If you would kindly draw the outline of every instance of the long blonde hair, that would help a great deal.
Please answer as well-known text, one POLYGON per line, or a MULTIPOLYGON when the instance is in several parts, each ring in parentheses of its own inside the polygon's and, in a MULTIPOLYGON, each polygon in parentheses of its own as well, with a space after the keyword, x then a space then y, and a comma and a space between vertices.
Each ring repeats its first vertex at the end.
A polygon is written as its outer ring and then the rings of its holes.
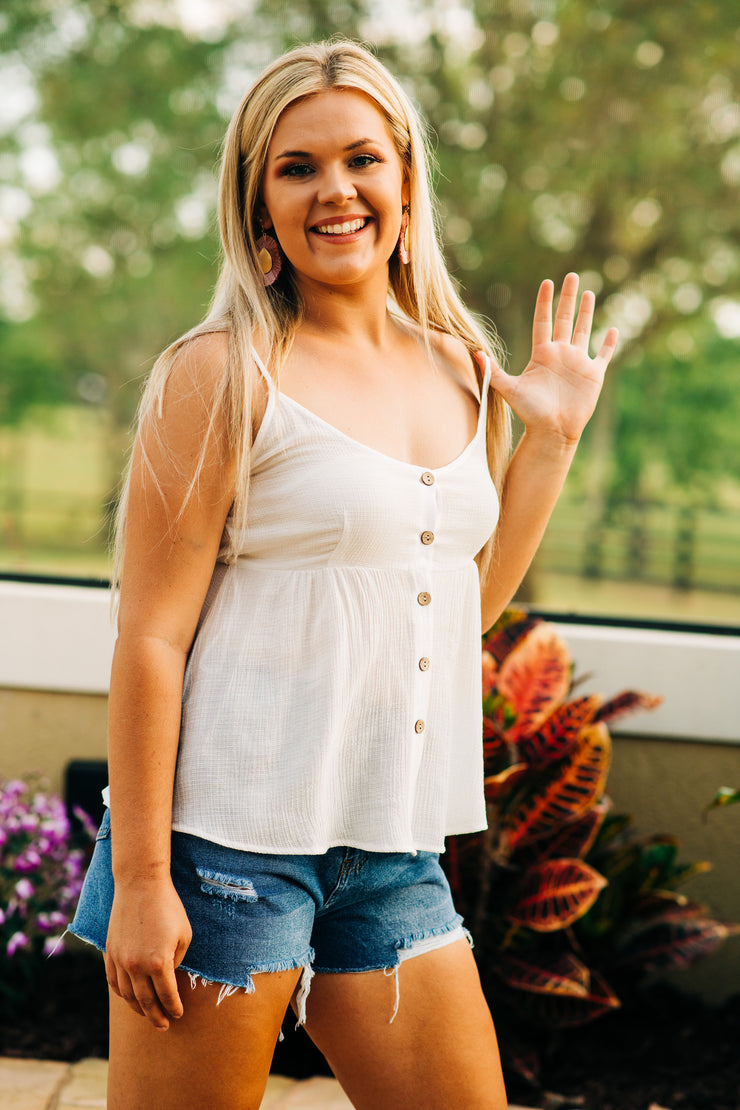
MULTIPOLYGON (((387 121, 409 185, 411 263, 403 266, 394 254, 389 266, 389 293, 402 314, 419 326, 431 353, 430 334, 437 330, 459 338, 471 353, 482 348, 500 353, 496 335, 464 307, 448 274, 438 239, 435 210, 429 183, 431 154, 423 125, 410 99, 383 65, 366 48, 349 41, 332 41, 298 47, 274 61, 256 80, 232 117, 224 140, 219 184, 218 215, 223 261, 209 312, 202 322, 170 345, 156 361, 144 390, 138 413, 139 426, 147 419, 155 435, 169 377, 178 354, 193 338, 218 332, 229 334, 229 357, 211 405, 211 426, 217 411, 224 413, 229 447, 236 459, 236 481, 229 536, 238 536, 246 524, 252 430, 252 403, 254 374, 253 340, 257 335, 266 352, 266 363, 276 381, 302 318, 303 308, 299 290, 286 258, 278 282, 265 288, 255 243, 260 234, 259 207, 268 147, 279 117, 291 103, 328 89, 352 89, 370 96, 387 121)), ((494 483, 500 488, 510 449, 510 414, 501 397, 492 389, 488 398, 487 445, 489 466, 494 483)), ((114 582, 118 581, 124 545, 130 473, 126 478, 116 520, 114 582)), ((195 491, 207 447, 206 442, 182 506, 195 491)), ((226 541, 219 558, 228 563, 236 560, 235 541, 226 541)), ((488 573, 494 544, 490 540, 480 557, 481 572, 488 573)), ((479 385, 483 377, 476 363, 479 385)))

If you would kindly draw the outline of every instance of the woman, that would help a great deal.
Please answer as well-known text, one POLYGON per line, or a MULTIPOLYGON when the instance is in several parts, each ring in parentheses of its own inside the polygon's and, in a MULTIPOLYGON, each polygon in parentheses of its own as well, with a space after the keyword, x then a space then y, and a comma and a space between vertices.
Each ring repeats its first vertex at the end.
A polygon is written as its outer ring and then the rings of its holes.
POLYGON ((512 597, 538 545, 617 342, 612 328, 595 360, 588 355, 594 297, 585 293, 576 316, 578 278, 567 275, 552 324, 553 283, 543 282, 536 301, 532 358, 520 377, 509 377, 488 356, 495 344, 457 299, 436 243, 422 131, 407 96, 372 55, 352 43, 332 43, 292 51, 262 73, 236 112, 226 137, 218 203, 224 262, 211 313, 160 357, 145 392, 121 517, 125 525, 117 643, 110 689, 110 802, 73 929, 104 950, 111 1000, 110 1108, 258 1107, 283 1017, 291 1003, 357 1108, 501 1109, 506 1103, 494 1032, 466 935, 438 864, 445 835, 483 828, 479 639, 512 597), (508 405, 522 419, 526 432, 509 462, 508 405))

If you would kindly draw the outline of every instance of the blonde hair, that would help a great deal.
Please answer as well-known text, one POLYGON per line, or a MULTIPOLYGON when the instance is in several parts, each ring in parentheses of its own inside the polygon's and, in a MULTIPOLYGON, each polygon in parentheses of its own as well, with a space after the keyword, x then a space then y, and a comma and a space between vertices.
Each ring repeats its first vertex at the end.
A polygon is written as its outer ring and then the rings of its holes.
MULTIPOLYGON (((471 353, 482 348, 498 352, 497 336, 464 307, 447 272, 437 234, 436 215, 429 184, 431 153, 420 118, 409 97, 381 63, 366 48, 349 41, 332 41, 298 47, 274 61, 256 80, 233 115, 224 140, 219 184, 218 215, 223 261, 209 312, 202 322, 170 345, 157 359, 146 385, 139 409, 139 427, 147 419, 158 437, 156 416, 161 416, 167 383, 178 353, 196 337, 224 331, 230 337, 228 361, 211 402, 210 427, 214 427, 216 412, 222 412, 229 446, 236 460, 236 481, 229 536, 238 536, 246 524, 252 430, 252 399, 254 376, 253 340, 257 336, 265 349, 265 361, 276 381, 302 318, 303 304, 288 261, 284 259, 280 279, 270 287, 264 287, 256 243, 260 234, 259 205, 269 143, 281 114, 293 103, 327 89, 350 89, 369 95, 387 121, 408 182, 410 217, 410 264, 402 265, 394 253, 389 266, 389 293, 402 314, 419 326, 431 354, 430 334, 435 330, 457 337, 471 353)), ((492 389, 488 398, 487 445, 489 466, 494 483, 500 488, 510 449, 510 413, 502 398, 492 389)), ((117 515, 113 580, 118 580, 125 540, 125 523, 130 475, 126 479, 117 515)), ((195 493, 208 446, 207 437, 183 504, 195 493)), ((490 568, 493 544, 490 540, 479 559, 483 574, 490 568)), ((222 548, 220 559, 232 563, 238 555, 233 540, 222 548)), ((476 363, 479 385, 483 377, 476 363)))

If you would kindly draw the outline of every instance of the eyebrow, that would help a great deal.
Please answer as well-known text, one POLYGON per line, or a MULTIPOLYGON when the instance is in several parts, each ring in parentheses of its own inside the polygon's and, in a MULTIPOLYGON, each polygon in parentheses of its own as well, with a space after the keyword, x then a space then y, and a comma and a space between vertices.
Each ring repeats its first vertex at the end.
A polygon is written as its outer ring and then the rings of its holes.
MULTIPOLYGON (((298 157, 307 158, 312 157, 311 152, 299 150, 288 150, 276 155, 276 159, 282 159, 298 157)), ((366 145, 375 143, 376 140, 369 138, 361 138, 351 143, 344 148, 345 153, 366 145)))

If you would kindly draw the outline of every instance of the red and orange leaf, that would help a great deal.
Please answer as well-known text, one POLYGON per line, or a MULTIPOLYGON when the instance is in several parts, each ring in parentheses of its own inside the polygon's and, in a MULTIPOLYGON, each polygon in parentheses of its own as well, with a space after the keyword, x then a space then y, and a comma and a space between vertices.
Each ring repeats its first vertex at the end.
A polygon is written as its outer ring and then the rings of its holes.
POLYGON ((644 972, 674 968, 685 968, 715 951, 735 929, 718 921, 685 916, 673 911, 660 918, 651 920, 646 926, 634 932, 622 948, 616 964, 619 968, 638 967, 644 972))
POLYGON ((510 794, 515 784, 529 772, 527 764, 521 763, 512 765, 497 774, 487 776, 484 780, 485 796, 488 801, 497 801, 510 794))
POLYGON ((491 653, 484 649, 482 652, 482 686, 483 696, 486 697, 497 686, 498 676, 498 665, 491 653))
POLYGON ((519 740, 520 754, 534 769, 564 757, 575 745, 582 729, 593 721, 600 705, 600 699, 596 694, 577 698, 558 706, 534 733, 519 740))
POLYGON ((563 858, 577 858, 584 859, 593 845, 611 804, 608 799, 602 799, 589 809, 580 817, 565 824, 546 840, 536 846, 537 860, 563 858))
POLYGON ((523 992, 513 995, 512 1000, 519 1010, 527 1016, 529 1020, 549 1028, 562 1028, 573 1027, 585 1024, 617 1008, 622 1004, 607 982, 597 972, 591 971, 589 989, 583 995, 553 993, 535 994, 523 992))
POLYGON ((499 954, 492 968, 497 976, 509 986, 516 990, 542 994, 554 994, 584 997, 588 994, 592 972, 576 957, 568 952, 548 961, 541 956, 538 963, 503 954, 499 954))
POLYGON ((630 713, 641 709, 650 710, 657 708, 662 702, 662 697, 636 691, 625 691, 610 699, 601 706, 596 715, 595 720, 607 722, 611 722, 630 713))
POLYGON ((558 773, 527 798, 520 807, 505 817, 502 830, 501 845, 504 852, 509 854, 519 846, 541 836, 582 815, 596 803, 602 795, 610 763, 611 743, 607 727, 601 723, 585 727, 575 748, 558 766, 558 773))
POLYGON ((607 884, 607 880, 594 869, 580 859, 555 859, 545 861, 529 869, 517 890, 515 904, 508 910, 508 915, 514 922, 539 932, 551 932, 566 928, 588 911, 595 901, 599 893, 607 884))
POLYGON ((483 650, 489 652, 496 662, 500 665, 520 641, 537 625, 542 623, 541 618, 531 617, 522 610, 511 610, 504 614, 483 641, 483 650))
POLYGON ((495 747, 507 750, 508 742, 504 735, 493 720, 484 716, 483 721, 484 755, 493 755, 495 747), (488 745, 488 751, 485 750, 488 745))
POLYGON ((516 715, 514 723, 508 731, 509 740, 515 741, 536 731, 568 693, 571 674, 571 659, 564 643, 551 626, 541 622, 518 644, 502 664, 499 676, 499 692, 510 704, 516 715))

